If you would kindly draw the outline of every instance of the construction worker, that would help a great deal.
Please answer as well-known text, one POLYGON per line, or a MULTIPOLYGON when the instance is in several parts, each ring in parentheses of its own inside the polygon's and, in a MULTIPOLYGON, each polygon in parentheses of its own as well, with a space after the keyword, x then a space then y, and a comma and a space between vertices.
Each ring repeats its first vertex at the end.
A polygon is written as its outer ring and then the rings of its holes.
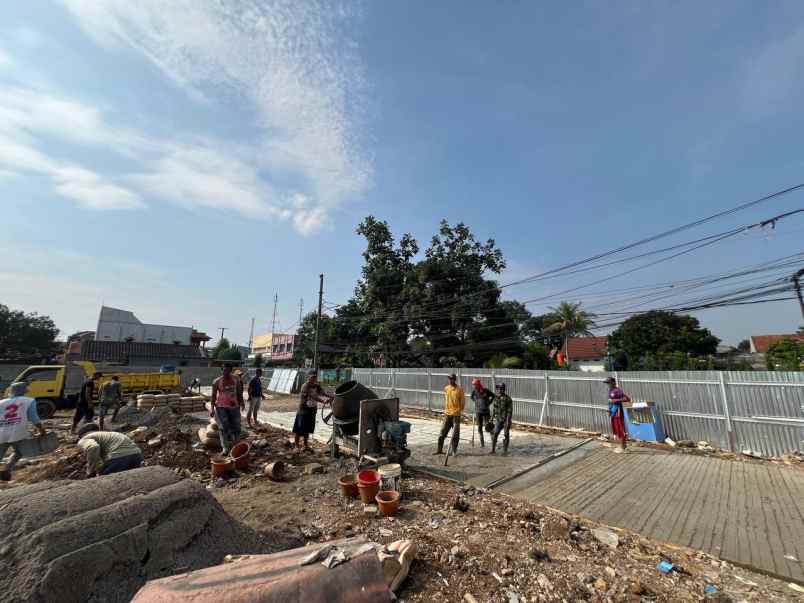
POLYGON ((625 425, 623 405, 624 402, 630 402, 630 398, 617 386, 617 382, 612 376, 603 381, 608 385, 609 389, 608 393, 610 418, 612 430, 614 434, 621 442, 621 448, 614 450, 619 453, 626 451, 626 443, 627 437, 625 425))
POLYGON ((491 405, 494 400, 494 394, 484 386, 479 378, 475 378, 472 382, 473 389, 471 394, 471 398, 474 403, 477 428, 479 433, 479 438, 481 447, 485 447, 484 438, 484 431, 486 427, 491 421, 491 405))
POLYGON ((513 402, 506 392, 506 385, 503 383, 497 383, 496 388, 497 392, 494 401, 493 412, 494 430, 492 434, 492 448, 490 454, 496 454, 496 446, 500 432, 504 432, 503 449, 503 454, 507 456, 510 439, 510 429, 512 420, 513 402))
POLYGON ((459 441, 461 416, 465 407, 465 394, 461 387, 457 385, 457 377, 454 373, 449 375, 448 382, 444 389, 445 401, 445 415, 441 431, 438 440, 438 446, 437 451, 433 454, 443 454, 443 444, 451 429, 452 431, 451 447, 453 454, 457 454, 459 441))
POLYGON ((300 439, 303 438, 304 444, 304 450, 310 450, 309 443, 309 435, 314 432, 319 398, 326 395, 321 385, 317 383, 317 370, 310 370, 308 373, 308 381, 301 387, 300 394, 300 401, 293 427, 294 439, 294 448, 299 449, 300 439))
POLYGON ((87 424, 94 418, 93 396, 94 394, 95 382, 101 378, 103 373, 96 371, 91 377, 84 381, 81 388, 75 411, 71 433, 75 433, 78 424, 83 418, 87 424))
POLYGON ((111 380, 106 382, 100 387, 99 394, 99 413, 98 411, 100 431, 104 429, 104 421, 109 408, 113 407, 113 413, 111 419, 113 423, 116 419, 117 414, 123 401, 121 384, 117 375, 114 375, 111 380))
POLYGON ((35 399, 24 395, 27 388, 27 382, 15 382, 10 385, 10 397, 0 401, 0 462, 5 455, 8 448, 12 447, 14 451, 9 461, 0 472, 0 480, 10 482, 13 469, 22 456, 18 443, 29 438, 29 426, 35 426, 40 435, 45 435, 46 432, 38 416, 35 399))
POLYGON ((244 408, 242 384, 232 373, 232 364, 226 363, 223 368, 223 374, 214 381, 212 385, 211 414, 218 424, 223 455, 227 455, 240 436, 241 430, 241 412, 244 408))
POLYGON ((95 424, 87 424, 79 430, 80 438, 77 445, 85 454, 87 465, 87 475, 91 477, 95 475, 106 475, 140 467, 143 461, 142 452, 135 442, 126 435, 115 431, 99 431, 95 424))
POLYGON ((259 427, 258 414, 261 402, 265 397, 263 390, 263 385, 261 380, 262 372, 262 368, 256 368, 255 375, 249 382, 248 389, 248 399, 249 401, 247 413, 247 421, 250 427, 259 427))

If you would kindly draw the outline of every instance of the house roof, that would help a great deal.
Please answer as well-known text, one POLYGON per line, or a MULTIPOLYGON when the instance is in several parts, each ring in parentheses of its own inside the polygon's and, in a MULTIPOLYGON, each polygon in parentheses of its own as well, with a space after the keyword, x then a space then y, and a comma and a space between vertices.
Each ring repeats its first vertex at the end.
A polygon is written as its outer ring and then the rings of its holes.
POLYGON ((102 341, 81 341, 80 359, 95 362, 126 362, 131 358, 163 359, 169 360, 206 358, 203 352, 198 346, 190 345, 182 345, 150 343, 102 341))
POLYGON ((766 353, 771 346, 783 340, 788 339, 799 342, 804 342, 804 335, 792 334, 783 334, 781 335, 761 335, 751 336, 752 348, 758 353, 766 353))
POLYGON ((567 350, 570 361, 581 360, 599 360, 604 358, 606 354, 607 337, 576 337, 567 339, 567 350))

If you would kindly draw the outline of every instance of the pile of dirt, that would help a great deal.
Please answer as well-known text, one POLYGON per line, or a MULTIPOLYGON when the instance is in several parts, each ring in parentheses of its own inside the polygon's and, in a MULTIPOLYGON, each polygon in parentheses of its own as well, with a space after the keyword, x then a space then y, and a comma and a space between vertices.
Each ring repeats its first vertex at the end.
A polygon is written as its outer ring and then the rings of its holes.
POLYGON ((226 554, 272 552, 277 549, 253 532, 232 521, 203 487, 191 480, 181 479, 168 469, 154 467, 138 469, 92 480, 90 488, 85 482, 61 481, 22 486, 0 493, 0 506, 6 516, 15 518, 0 525, 0 591, 5 601, 50 602, 92 601, 105 602, 128 601, 147 579, 221 563, 226 554))

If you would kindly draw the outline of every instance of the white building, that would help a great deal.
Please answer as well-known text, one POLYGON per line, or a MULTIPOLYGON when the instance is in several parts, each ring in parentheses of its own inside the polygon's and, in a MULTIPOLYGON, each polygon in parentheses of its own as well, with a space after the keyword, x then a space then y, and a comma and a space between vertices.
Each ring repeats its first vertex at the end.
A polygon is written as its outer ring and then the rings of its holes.
POLYGON ((173 344, 178 345, 191 345, 193 331, 192 327, 186 327, 148 324, 141 322, 132 312, 108 307, 102 306, 95 336, 95 341, 106 341, 173 344))

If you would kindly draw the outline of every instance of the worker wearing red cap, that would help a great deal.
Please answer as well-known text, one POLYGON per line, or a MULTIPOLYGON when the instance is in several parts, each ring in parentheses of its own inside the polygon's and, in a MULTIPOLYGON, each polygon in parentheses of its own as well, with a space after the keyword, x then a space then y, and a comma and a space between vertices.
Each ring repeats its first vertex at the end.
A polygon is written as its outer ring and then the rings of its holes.
POLYGON ((472 382, 473 389, 471 395, 475 408, 476 421, 481 447, 485 447, 484 438, 484 431, 491 421, 491 405, 494 400, 494 394, 484 386, 479 378, 475 378, 472 382))

